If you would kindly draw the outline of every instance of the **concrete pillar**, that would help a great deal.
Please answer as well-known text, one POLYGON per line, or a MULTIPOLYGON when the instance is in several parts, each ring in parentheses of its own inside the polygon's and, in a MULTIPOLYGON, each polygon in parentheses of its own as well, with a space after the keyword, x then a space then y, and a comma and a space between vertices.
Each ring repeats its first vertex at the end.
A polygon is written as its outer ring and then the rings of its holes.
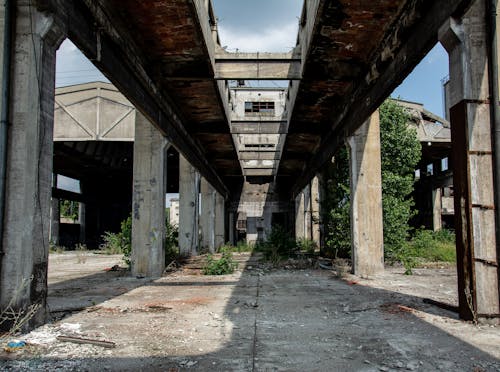
POLYGON ((235 239, 235 214, 234 212, 230 212, 229 215, 228 227, 229 233, 229 243, 234 246, 236 244, 235 239))
POLYGON ((207 182, 205 178, 201 178, 201 214, 200 218, 201 234, 201 247, 203 251, 207 251, 211 253, 215 253, 215 204, 216 190, 207 182))
POLYGON ((440 231, 442 228, 442 209, 441 200, 442 192, 441 194, 441 189, 440 187, 435 189, 432 192, 432 198, 433 220, 433 230, 436 231, 440 231))
POLYGON ((310 240, 312 239, 312 210, 311 189, 310 184, 309 184, 304 188, 303 192, 304 196, 304 238, 310 240))
MULTIPOLYGON (((8 134, 5 217, 4 224, 3 246, 4 254, 1 258, 0 281, 0 308, 4 308, 13 299, 12 306, 16 311, 30 308, 36 310, 34 316, 27 322, 27 329, 46 321, 47 274, 52 177, 54 96, 55 90, 55 64, 56 50, 63 39, 63 34, 50 18, 39 12, 27 2, 15 2, 15 12, 13 43, 11 52, 10 103, 10 122, 8 128, 8 134)), ((4 27, 4 6, 0 10, 0 34, 4 27)), ((9 327, 5 323, 1 327, 9 327)))
POLYGON ((198 202, 200 182, 199 175, 195 168, 189 164, 187 160, 180 154, 179 187, 179 241, 180 255, 185 256, 198 255, 199 215, 199 206, 198 202))
POLYGON ((301 191, 295 199, 295 236, 296 240, 301 239, 305 237, 305 208, 304 191, 301 191))
POLYGON ((50 231, 50 243, 56 246, 60 245, 59 244, 59 235, 60 213, 60 202, 58 198, 52 197, 51 201, 50 220, 51 218, 50 231))
POLYGON ((215 248, 218 249, 225 244, 225 224, 226 226, 225 220, 226 216, 225 209, 225 201, 222 195, 216 192, 215 197, 215 248))
POLYGON ((312 239, 319 248, 321 244, 321 227, 320 204, 321 193, 319 176, 315 176, 311 182, 311 208, 312 230, 312 239))
POLYGON ((459 311, 461 318, 470 320, 474 319, 496 317, 500 314, 499 293, 499 278, 496 235, 495 209, 494 190, 494 154, 492 144, 488 63, 488 40, 486 23, 487 15, 485 1, 475 1, 462 18, 458 20, 451 18, 441 29, 439 33, 440 41, 449 53, 450 69, 450 113, 452 133, 453 170, 454 180, 455 222, 457 249, 457 260, 459 311))
POLYGON ((382 198, 381 175, 380 132, 379 114, 377 110, 347 141, 350 149, 351 213, 352 254, 353 264, 353 274, 365 277, 374 275, 383 271, 384 267, 383 238, 382 198))
POLYGON ((165 227, 166 162, 165 151, 168 142, 145 116, 137 110, 136 115, 134 149, 133 184, 132 227, 132 245, 131 264, 132 274, 150 277, 161 277, 165 266, 165 253, 164 249, 165 227))

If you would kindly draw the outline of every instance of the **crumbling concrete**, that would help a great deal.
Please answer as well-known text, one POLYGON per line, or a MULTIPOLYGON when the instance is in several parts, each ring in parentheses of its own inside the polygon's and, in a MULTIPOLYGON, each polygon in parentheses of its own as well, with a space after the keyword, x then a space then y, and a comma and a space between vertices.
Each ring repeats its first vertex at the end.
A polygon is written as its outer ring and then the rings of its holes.
POLYGON ((440 31, 440 41, 449 53, 450 67, 449 94, 452 137, 455 213, 455 224, 457 239, 457 264, 459 284, 459 295, 461 315, 464 319, 491 318, 498 318, 500 313, 499 280, 496 233, 495 208, 495 183, 500 181, 494 177, 493 167, 495 154, 492 145, 492 124, 490 106, 491 100, 489 87, 487 34, 486 19, 486 2, 475 1, 473 5, 461 19, 450 18, 440 31))
POLYGON ((364 277, 374 275, 383 271, 384 265, 383 236, 382 201, 382 196, 380 132, 379 114, 377 110, 347 141, 350 152, 351 213, 352 253, 354 274, 364 277))
MULTIPOLYGON (((47 266, 49 243, 50 208, 50 196, 52 184, 52 141, 56 50, 63 38, 63 34, 51 18, 38 11, 27 2, 16 2, 14 6, 16 15, 11 62, 10 123, 4 123, 8 128, 7 168, 3 244, 3 253, 0 257, 0 308, 5 308, 12 299, 12 307, 17 310, 31 307, 38 310, 30 322, 32 325, 44 323, 46 318, 47 266)), ((0 33, 4 30, 3 23, 5 18, 1 17, 0 33)))
POLYGON ((132 274, 136 276, 160 277, 165 266, 165 252, 164 248, 165 228, 166 163, 166 152, 169 146, 168 142, 146 117, 138 111, 135 126, 134 157, 133 192, 132 221, 132 247, 131 262, 132 274))
POLYGON ((198 255, 199 233, 199 204, 200 182, 200 176, 196 169, 182 156, 180 156, 179 192, 179 249, 182 256, 198 255))
POLYGON ((403 275, 403 268, 391 268, 375 280, 364 280, 352 275, 340 280, 327 270, 304 269, 272 269, 246 254, 235 255, 241 266, 235 274, 217 277, 201 276, 195 271, 186 269, 153 281, 128 277, 119 271, 103 271, 121 260, 118 256, 102 256, 86 252, 86 263, 78 263, 76 253, 51 255, 49 303, 59 318, 67 310, 66 317, 22 336, 31 345, 16 353, 10 354, 0 351, 0 368, 4 370, 77 370, 102 371, 167 370, 224 371, 308 370, 327 371, 432 371, 498 371, 500 367, 500 333, 498 327, 477 327, 470 323, 459 321, 456 314, 424 303, 421 299, 427 297, 452 304, 456 301, 455 276, 453 269, 417 269, 414 276, 403 275), (65 343, 57 340, 56 335, 76 336, 116 343, 113 350, 97 346, 65 343), (87 309, 70 311, 85 304, 87 309))

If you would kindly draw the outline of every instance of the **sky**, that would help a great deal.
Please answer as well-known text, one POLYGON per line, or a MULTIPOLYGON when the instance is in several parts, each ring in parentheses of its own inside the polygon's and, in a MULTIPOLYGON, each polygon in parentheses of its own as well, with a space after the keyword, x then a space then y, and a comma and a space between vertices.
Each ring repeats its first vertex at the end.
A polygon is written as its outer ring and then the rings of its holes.
MULTIPOLYGON (((240 51, 265 51, 285 52, 290 51, 296 43, 298 24, 301 12, 303 0, 255 0, 251 1, 237 0, 213 0, 215 12, 219 21, 219 32, 221 43, 229 52, 240 51)), ((396 98, 423 103, 428 110, 440 116, 444 116, 441 80, 448 76, 448 59, 446 51, 438 44, 394 92, 392 96, 396 98)), ((105 77, 85 58, 71 42, 65 41, 61 46, 57 54, 56 87, 93 81, 107 81, 105 77)), ((258 83, 251 83, 255 87, 258 83)))

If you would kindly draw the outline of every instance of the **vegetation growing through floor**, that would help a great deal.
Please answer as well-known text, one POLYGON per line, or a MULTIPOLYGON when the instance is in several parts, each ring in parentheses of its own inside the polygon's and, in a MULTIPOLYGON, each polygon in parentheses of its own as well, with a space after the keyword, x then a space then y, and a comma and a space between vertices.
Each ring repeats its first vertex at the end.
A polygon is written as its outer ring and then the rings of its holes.
MULTIPOLYGON (((409 220, 415 215, 414 202, 411 197, 414 185, 414 170, 420 159, 421 147, 414 129, 408 128, 409 116, 405 109, 392 100, 387 100, 380 108, 381 155, 382 177, 384 244, 385 258, 387 263, 401 262, 405 267, 408 274, 422 260, 431 260, 454 261, 454 235, 446 231, 436 234, 423 230, 416 231, 411 240, 409 220)), ((327 212, 324 217, 326 236, 326 244, 325 253, 332 257, 351 258, 350 213, 349 156, 347 149, 342 147, 336 155, 333 163, 326 172, 327 188, 325 204, 327 212)))
MULTIPOLYGON (((128 218, 121 222, 121 227, 119 233, 106 232, 102 237, 104 242, 100 247, 103 252, 107 254, 124 254, 124 260, 129 267, 131 263, 132 241, 132 218, 130 215, 128 218)), ((179 254, 178 243, 178 228, 170 224, 166 218, 165 227, 165 238, 164 242, 165 254, 165 263, 167 265, 177 258, 179 254)))
POLYGON ((207 262, 203 269, 203 275, 225 275, 234 273, 234 272, 238 266, 238 263, 234 261, 233 257, 231 252, 227 250, 222 250, 222 257, 219 259, 215 259, 213 255, 209 254, 207 257, 207 262))

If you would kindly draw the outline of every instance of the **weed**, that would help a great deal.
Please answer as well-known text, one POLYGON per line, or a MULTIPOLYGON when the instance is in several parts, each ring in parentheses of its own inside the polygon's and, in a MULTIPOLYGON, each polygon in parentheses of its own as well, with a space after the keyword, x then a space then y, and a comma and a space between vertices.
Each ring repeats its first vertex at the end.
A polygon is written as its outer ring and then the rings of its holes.
POLYGON ((414 255, 428 262, 455 262, 456 260, 455 235, 448 230, 443 230, 435 232, 428 230, 419 229, 416 233, 414 237, 410 243, 414 252, 414 255))
POLYGON ((207 259, 207 263, 203 269, 203 275, 221 275, 232 274, 239 265, 233 260, 232 253, 228 251, 222 251, 222 257, 218 260, 214 259, 213 255, 208 255, 207 259))
POLYGON ((304 251, 309 254, 314 254, 317 248, 317 244, 313 240, 305 238, 300 238, 296 243, 297 247, 300 251, 304 251))
POLYGON ((255 250, 263 252, 265 259, 270 261, 274 264, 276 264, 283 259, 289 257, 297 247, 295 240, 292 239, 290 235, 283 227, 279 226, 273 226, 271 232, 265 241, 257 243, 255 247, 255 250))
POLYGON ((4 341, 21 330, 26 323, 35 315, 40 308, 40 303, 31 304, 27 308, 17 309, 15 305, 18 301, 19 297, 31 284, 33 277, 28 278, 30 279, 24 279, 16 290, 13 296, 7 305, 0 309, 0 328, 8 330, 4 333, 0 333, 0 341, 4 341))
POLYGON ((77 257, 77 263, 82 263, 80 264, 86 263, 86 254, 88 251, 87 246, 84 244, 80 244, 80 243, 75 246, 75 249, 77 257))
POLYGON ((224 251, 235 252, 239 253, 244 252, 251 252, 255 249, 255 245, 250 243, 248 243, 245 241, 239 241, 236 246, 231 245, 227 243, 219 248, 218 251, 220 253, 224 251))

